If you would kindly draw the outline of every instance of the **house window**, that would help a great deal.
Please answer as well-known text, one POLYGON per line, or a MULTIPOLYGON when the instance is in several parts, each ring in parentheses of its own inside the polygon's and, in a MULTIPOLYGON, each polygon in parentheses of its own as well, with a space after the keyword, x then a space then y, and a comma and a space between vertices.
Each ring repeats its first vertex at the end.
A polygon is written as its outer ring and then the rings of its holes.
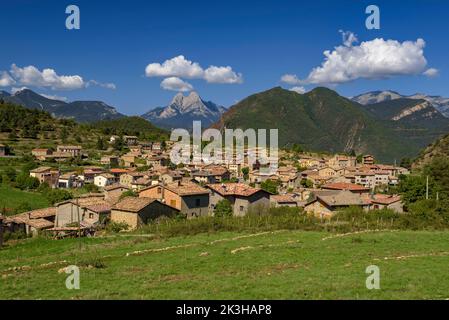
POLYGON ((157 188, 157 193, 160 194, 162 193, 162 188, 158 187, 160 188, 157 188))
POLYGON ((240 212, 244 211, 244 206, 240 206, 240 212))
POLYGON ((171 200, 170 202, 170 206, 175 207, 176 207, 176 200, 171 200))

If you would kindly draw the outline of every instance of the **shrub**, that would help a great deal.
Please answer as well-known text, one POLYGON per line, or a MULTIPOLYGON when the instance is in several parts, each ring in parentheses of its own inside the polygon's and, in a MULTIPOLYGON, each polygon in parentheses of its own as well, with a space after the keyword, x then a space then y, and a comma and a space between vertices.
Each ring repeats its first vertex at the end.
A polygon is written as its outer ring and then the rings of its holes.
POLYGON ((111 222, 107 225, 106 229, 107 231, 115 233, 119 233, 119 232, 128 230, 129 229, 129 225, 123 222, 111 222))
POLYGON ((218 202, 214 210, 214 216, 217 217, 225 217, 232 216, 233 212, 233 209, 231 204, 228 199, 223 199, 218 202))

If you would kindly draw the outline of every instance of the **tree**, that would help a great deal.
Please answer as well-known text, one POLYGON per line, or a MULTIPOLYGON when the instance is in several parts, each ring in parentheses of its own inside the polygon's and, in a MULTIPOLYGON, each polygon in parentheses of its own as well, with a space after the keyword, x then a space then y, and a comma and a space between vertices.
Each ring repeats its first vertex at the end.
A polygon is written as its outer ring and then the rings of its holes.
POLYGON ((122 150, 124 146, 124 142, 122 138, 123 137, 116 137, 112 145, 115 150, 120 151, 122 150))
POLYGON ((72 195, 69 191, 61 189, 49 189, 44 195, 49 202, 53 205, 56 203, 58 203, 67 200, 72 199, 72 195))
POLYGON ((219 217, 226 217, 231 216, 233 215, 233 211, 231 203, 227 199, 223 199, 218 202, 214 210, 214 216, 219 217))
POLYGON ((16 181, 16 187, 22 190, 34 190, 38 188, 40 184, 39 180, 37 178, 29 176, 29 174, 24 172, 17 176, 16 181))
POLYGON ((248 180, 249 176, 249 168, 247 167, 245 167, 241 169, 241 171, 243 175, 244 180, 248 180))
POLYGON ((302 187, 303 186, 305 188, 313 188, 313 182, 311 180, 307 179, 301 179, 300 183, 302 187))
POLYGON ((96 147, 99 150, 105 150, 106 148, 106 143, 104 139, 100 136, 97 140, 96 147))
POLYGON ((402 167, 410 170, 412 165, 412 160, 409 158, 403 158, 402 160, 401 158, 400 166, 402 167))
POLYGON ((279 183, 280 182, 269 179, 261 183, 261 188, 266 191, 273 194, 278 194, 277 187, 278 189, 279 183))

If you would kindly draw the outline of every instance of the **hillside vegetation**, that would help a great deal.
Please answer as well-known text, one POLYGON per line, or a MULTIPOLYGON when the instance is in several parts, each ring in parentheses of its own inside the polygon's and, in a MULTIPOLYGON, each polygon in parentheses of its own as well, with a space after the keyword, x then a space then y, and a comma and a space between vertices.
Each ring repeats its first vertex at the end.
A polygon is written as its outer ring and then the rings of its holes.
POLYGON ((229 109, 223 116, 221 122, 214 124, 215 128, 230 128, 279 129, 279 137, 281 146, 297 143, 312 151, 345 152, 367 153, 375 155, 379 160, 392 163, 405 157, 413 157, 417 155, 420 149, 436 138, 434 135, 423 135, 428 128, 413 126, 399 127, 395 124, 376 116, 359 104, 340 96, 335 92, 326 88, 317 88, 303 95, 279 87, 250 96, 229 109))
POLYGON ((53 117, 47 112, 36 109, 29 109, 4 102, 0 104, 0 143, 7 145, 11 154, 19 156, 30 153, 33 148, 50 148, 55 149, 58 144, 68 144, 81 145, 86 152, 98 152, 98 141, 103 140, 102 145, 106 146, 106 142, 109 138, 111 134, 124 135, 137 135, 140 139, 157 140, 166 138, 168 135, 164 130, 157 128, 147 121, 138 117, 123 117, 116 120, 102 121, 94 125, 80 124, 68 119, 57 119, 53 117))

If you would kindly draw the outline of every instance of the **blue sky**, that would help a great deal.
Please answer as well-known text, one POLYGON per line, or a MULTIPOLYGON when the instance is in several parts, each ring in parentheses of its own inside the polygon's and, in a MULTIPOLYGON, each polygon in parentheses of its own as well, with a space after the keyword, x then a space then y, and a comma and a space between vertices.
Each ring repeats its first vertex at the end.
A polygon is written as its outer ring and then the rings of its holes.
POLYGON ((3 0, 1 8, 0 28, 3 32, 0 53, 0 76, 6 72, 16 79, 14 85, 0 87, 8 91, 25 86, 39 93, 55 96, 66 97, 70 100, 102 100, 126 114, 141 114, 155 107, 167 104, 177 92, 161 89, 161 82, 169 76, 146 76, 145 68, 151 63, 160 63, 181 55, 187 60, 198 63, 205 72, 209 66, 231 67, 234 74, 241 77, 239 83, 228 84, 209 82, 203 77, 181 78, 195 88, 205 100, 211 100, 227 107, 251 94, 281 85, 286 88, 297 86, 281 82, 281 77, 286 74, 296 75, 302 82, 297 85, 309 90, 318 85, 330 86, 343 95, 350 96, 368 91, 390 89, 406 94, 422 92, 427 94, 449 96, 448 40, 449 22, 449 2, 444 0, 408 1, 391 0, 387 1, 336 0, 292 1, 199 1, 91 1, 3 0), (404 41, 417 41, 420 37, 426 44, 423 50, 427 65, 413 65, 399 76, 373 78, 360 76, 340 83, 313 83, 306 81, 312 69, 320 66, 324 60, 323 52, 342 45, 342 36, 338 30, 350 31, 356 34, 359 41, 351 46, 378 38, 397 41, 400 46, 404 41), (51 69, 59 76, 81 76, 85 84, 90 80, 105 84, 115 84, 115 90, 94 84, 71 90, 55 86, 25 85, 10 72, 14 63, 22 72, 24 67, 33 66, 38 70, 51 69), (381 30, 367 30, 365 26, 365 8, 372 3, 378 5, 381 11, 381 30), (81 30, 67 30, 65 26, 65 8, 70 4, 78 5, 81 12, 81 30), (438 76, 427 77, 419 73, 430 68, 438 69, 438 76))

